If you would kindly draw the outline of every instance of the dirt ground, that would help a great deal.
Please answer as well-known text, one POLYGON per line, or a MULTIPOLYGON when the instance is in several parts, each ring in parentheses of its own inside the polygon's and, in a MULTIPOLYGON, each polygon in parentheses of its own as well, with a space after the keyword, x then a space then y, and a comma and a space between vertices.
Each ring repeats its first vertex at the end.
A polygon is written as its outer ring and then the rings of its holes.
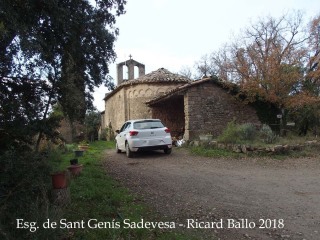
POLYGON ((196 228, 199 238, 210 239, 320 239, 320 157, 316 159, 305 158, 280 160, 270 159, 218 159, 193 156, 185 148, 175 148, 170 156, 158 151, 138 154, 132 159, 128 159, 124 153, 118 155, 115 151, 107 150, 105 164, 108 173, 138 196, 138 198, 159 213, 164 221, 175 221, 183 231, 190 231, 187 227, 206 226, 207 222, 221 223, 209 228, 196 228), (192 224, 187 225, 190 220, 192 224))

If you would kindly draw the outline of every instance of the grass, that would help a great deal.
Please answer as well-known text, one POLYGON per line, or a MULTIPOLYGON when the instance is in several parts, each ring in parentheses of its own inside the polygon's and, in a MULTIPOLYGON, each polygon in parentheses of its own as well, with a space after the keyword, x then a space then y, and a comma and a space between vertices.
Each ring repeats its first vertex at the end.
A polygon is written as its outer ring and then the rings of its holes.
MULTIPOLYGON (((264 152, 248 152, 247 154, 241 153, 237 153, 227 149, 223 149, 201 146, 193 147, 189 147, 190 153, 195 155, 213 158, 230 158, 237 159, 250 157, 255 158, 271 158, 277 160, 283 160, 288 158, 292 158, 309 157, 311 158, 319 156, 319 145, 313 145, 311 146, 306 146, 301 150, 292 150, 285 152, 270 153, 264 152)), ((251 146, 259 146, 264 147, 273 145, 277 144, 268 144, 270 145, 263 144, 259 144, 251 144, 251 146)))
MULTIPOLYGON (((70 228, 64 233, 71 239, 189 239, 193 238, 181 234, 176 231, 162 231, 158 229, 134 228, 124 229, 122 224, 124 219, 130 219, 131 222, 138 222, 142 219, 150 221, 159 221, 159 217, 144 205, 138 203, 136 198, 129 193, 128 190, 122 187, 110 177, 106 173, 103 166, 104 150, 114 148, 114 142, 99 141, 91 144, 89 149, 83 156, 78 158, 79 164, 83 164, 83 170, 80 176, 73 178, 70 185, 71 203, 65 208, 64 217, 67 222, 80 222, 83 220, 85 224, 85 228, 70 228), (86 225, 90 219, 97 219, 90 222, 95 223, 101 222, 101 228, 94 224, 91 229, 86 225), (121 225, 117 226, 118 221, 121 225)), ((56 164, 55 168, 65 169, 70 164, 69 160, 75 157, 70 148, 68 153, 62 155, 62 161, 56 164)), ((166 221, 162 218, 161 221, 166 221)))

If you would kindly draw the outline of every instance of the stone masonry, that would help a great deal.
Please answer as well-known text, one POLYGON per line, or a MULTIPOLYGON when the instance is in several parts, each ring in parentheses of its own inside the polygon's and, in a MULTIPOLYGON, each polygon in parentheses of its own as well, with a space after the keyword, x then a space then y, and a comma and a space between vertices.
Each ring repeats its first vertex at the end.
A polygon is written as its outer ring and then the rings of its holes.
POLYGON ((185 100, 184 99, 185 123, 186 127, 185 136, 186 139, 193 139, 202 134, 211 134, 215 137, 221 134, 222 130, 227 126, 228 122, 234 120, 238 123, 252 123, 257 125, 261 125, 254 109, 250 106, 241 102, 234 96, 229 93, 224 89, 211 82, 205 82, 205 83, 196 85, 188 90, 184 96, 185 100))

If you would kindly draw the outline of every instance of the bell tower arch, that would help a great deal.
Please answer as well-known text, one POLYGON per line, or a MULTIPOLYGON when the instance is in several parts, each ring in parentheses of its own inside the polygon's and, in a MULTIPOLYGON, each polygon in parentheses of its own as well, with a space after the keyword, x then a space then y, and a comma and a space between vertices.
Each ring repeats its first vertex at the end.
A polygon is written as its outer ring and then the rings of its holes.
POLYGON ((123 62, 117 64, 117 85, 119 86, 123 81, 130 80, 137 78, 141 76, 145 75, 145 65, 134 60, 130 54, 130 59, 123 62), (124 79, 123 72, 124 66, 127 66, 128 72, 128 79, 124 79), (138 76, 135 76, 135 67, 139 68, 138 69, 138 76))

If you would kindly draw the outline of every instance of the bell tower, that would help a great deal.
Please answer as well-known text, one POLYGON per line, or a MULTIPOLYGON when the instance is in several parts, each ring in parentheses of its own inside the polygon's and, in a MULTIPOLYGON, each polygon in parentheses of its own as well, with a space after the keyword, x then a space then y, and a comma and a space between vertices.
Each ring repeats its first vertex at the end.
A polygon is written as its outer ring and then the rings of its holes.
POLYGON ((131 55, 130 54, 130 59, 123 62, 117 64, 117 85, 119 86, 123 81, 135 79, 136 78, 145 75, 145 65, 134 60, 133 60, 131 55), (128 79, 124 79, 123 74, 123 70, 124 66, 127 66, 128 70, 128 79), (134 68, 137 67, 138 67, 138 76, 134 76, 134 68))

